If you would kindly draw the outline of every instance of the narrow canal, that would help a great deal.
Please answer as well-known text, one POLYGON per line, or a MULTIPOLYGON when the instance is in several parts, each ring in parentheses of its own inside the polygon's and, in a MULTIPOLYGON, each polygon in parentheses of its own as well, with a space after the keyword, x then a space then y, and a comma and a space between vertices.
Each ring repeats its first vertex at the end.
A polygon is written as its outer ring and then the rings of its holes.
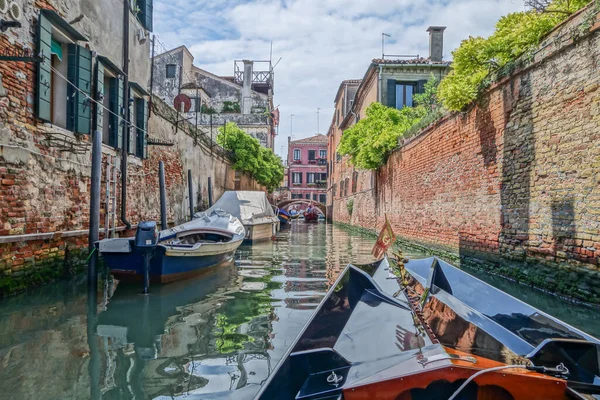
MULTIPOLYGON (((89 398, 91 393, 99 393, 103 399, 169 399, 173 398, 232 399, 250 399, 266 379, 332 283, 348 262, 363 263, 372 261, 370 252, 375 239, 329 225, 297 223, 278 234, 276 241, 242 248, 236 253, 235 264, 190 281, 152 287, 150 296, 139 295, 140 287, 126 287, 107 280, 98 295, 97 316, 89 337, 85 279, 57 283, 41 288, 34 292, 0 301, 0 397, 15 399, 60 399, 89 398)), ((546 294, 493 277, 479 276, 489 282, 543 310, 596 336, 600 336, 600 317, 596 311, 564 302, 546 294)), ((423 256, 408 253, 409 258, 423 256)))

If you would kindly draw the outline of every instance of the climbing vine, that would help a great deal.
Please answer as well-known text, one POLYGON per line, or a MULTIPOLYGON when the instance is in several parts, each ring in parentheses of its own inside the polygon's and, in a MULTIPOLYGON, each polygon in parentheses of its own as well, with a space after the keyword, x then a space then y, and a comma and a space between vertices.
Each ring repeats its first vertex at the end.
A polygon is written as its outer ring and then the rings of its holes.
POLYGON ((423 93, 414 95, 415 107, 405 107, 400 110, 384 106, 380 103, 373 103, 366 110, 367 117, 363 119, 344 132, 337 151, 341 155, 348 155, 352 164, 359 168, 366 169, 375 169, 386 163, 389 154, 398 146, 398 140, 413 126, 425 117, 439 109, 436 94, 438 82, 433 74, 425 85, 423 93))
POLYGON ((234 123, 231 122, 220 128, 216 140, 221 146, 233 154, 233 169, 251 174, 258 183, 265 186, 271 192, 280 186, 284 176, 284 168, 281 159, 274 154, 272 150, 262 147, 257 140, 245 132, 234 123))
POLYGON ((527 11, 508 14, 499 20, 494 33, 486 39, 481 37, 470 37, 462 41, 460 47, 453 51, 453 58, 452 71, 442 81, 439 86, 438 96, 445 107, 450 110, 459 111, 474 100, 492 81, 491 77, 498 74, 504 75, 514 69, 516 59, 525 58, 534 51, 541 41, 556 25, 587 4, 589 0, 553 0, 551 1, 538 1, 538 6, 527 11))

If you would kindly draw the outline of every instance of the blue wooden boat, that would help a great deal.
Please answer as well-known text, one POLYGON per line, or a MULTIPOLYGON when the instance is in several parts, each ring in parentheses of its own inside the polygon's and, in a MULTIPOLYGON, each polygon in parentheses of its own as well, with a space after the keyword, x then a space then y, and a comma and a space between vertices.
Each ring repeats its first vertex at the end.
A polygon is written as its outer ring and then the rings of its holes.
POLYGON ((163 283, 178 280, 197 274, 204 269, 221 263, 231 259, 234 253, 244 240, 245 230, 240 220, 221 210, 216 209, 208 213, 198 213, 195 219, 187 223, 156 233, 156 224, 152 222, 140 222, 135 238, 127 238, 105 239, 97 242, 97 248, 110 270, 111 274, 121 280, 144 280, 147 258, 149 262, 149 281, 163 283))
POLYGON ((335 283, 255 398, 262 400, 304 399, 309 400, 424 400, 429 399, 460 400, 530 400, 600 399, 600 341, 593 337, 523 302, 436 258, 408 261, 393 273, 386 258, 376 263, 362 266, 348 266, 335 283))
POLYGON ((291 215, 286 210, 275 207, 276 209, 275 211, 277 216, 279 219, 281 226, 281 227, 286 226, 290 223, 291 219, 291 215))

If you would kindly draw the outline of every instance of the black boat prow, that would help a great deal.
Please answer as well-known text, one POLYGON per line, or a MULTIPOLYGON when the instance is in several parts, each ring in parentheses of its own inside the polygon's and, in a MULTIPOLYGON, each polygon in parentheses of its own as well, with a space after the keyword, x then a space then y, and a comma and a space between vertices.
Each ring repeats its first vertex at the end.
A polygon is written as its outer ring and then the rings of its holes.
POLYGON ((361 369, 356 371, 355 377, 365 376, 369 374, 368 370, 376 371, 382 367, 380 355, 386 365, 397 357, 385 360, 387 352, 386 348, 398 346, 397 325, 404 323, 414 324, 409 306, 386 293, 372 277, 385 262, 387 271, 387 260, 383 260, 373 264, 358 266, 349 265, 340 276, 300 334, 291 348, 284 356, 276 371, 265 384, 262 391, 256 397, 260 399, 334 399, 341 395, 341 388, 349 380, 348 373, 353 365, 363 364, 361 369), (374 324, 378 324, 380 332, 390 332, 378 338, 377 343, 373 343, 369 337, 365 335, 374 324))
POLYGON ((349 265, 337 280, 255 398, 262 400, 294 399, 299 400, 368 400, 375 398, 388 400, 463 399, 488 399, 509 400, 532 399, 556 400, 600 398, 600 342, 595 338, 527 304, 436 258, 412 260, 399 270, 401 278, 392 272, 388 261, 386 257, 379 262, 362 266, 349 265))

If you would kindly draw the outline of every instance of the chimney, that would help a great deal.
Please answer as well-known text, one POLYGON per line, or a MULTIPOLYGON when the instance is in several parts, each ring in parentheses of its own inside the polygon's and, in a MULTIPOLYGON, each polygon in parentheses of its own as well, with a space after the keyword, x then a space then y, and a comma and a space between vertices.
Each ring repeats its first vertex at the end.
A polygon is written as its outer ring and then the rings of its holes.
POLYGON ((243 114, 250 114, 252 106, 252 92, 253 70, 253 61, 249 60, 243 60, 244 66, 243 84, 242 91, 242 105, 241 109, 243 114))
POLYGON ((443 37, 444 31, 447 27, 439 26, 430 26, 427 30, 429 33, 429 60, 433 62, 441 62, 443 57, 443 37))

